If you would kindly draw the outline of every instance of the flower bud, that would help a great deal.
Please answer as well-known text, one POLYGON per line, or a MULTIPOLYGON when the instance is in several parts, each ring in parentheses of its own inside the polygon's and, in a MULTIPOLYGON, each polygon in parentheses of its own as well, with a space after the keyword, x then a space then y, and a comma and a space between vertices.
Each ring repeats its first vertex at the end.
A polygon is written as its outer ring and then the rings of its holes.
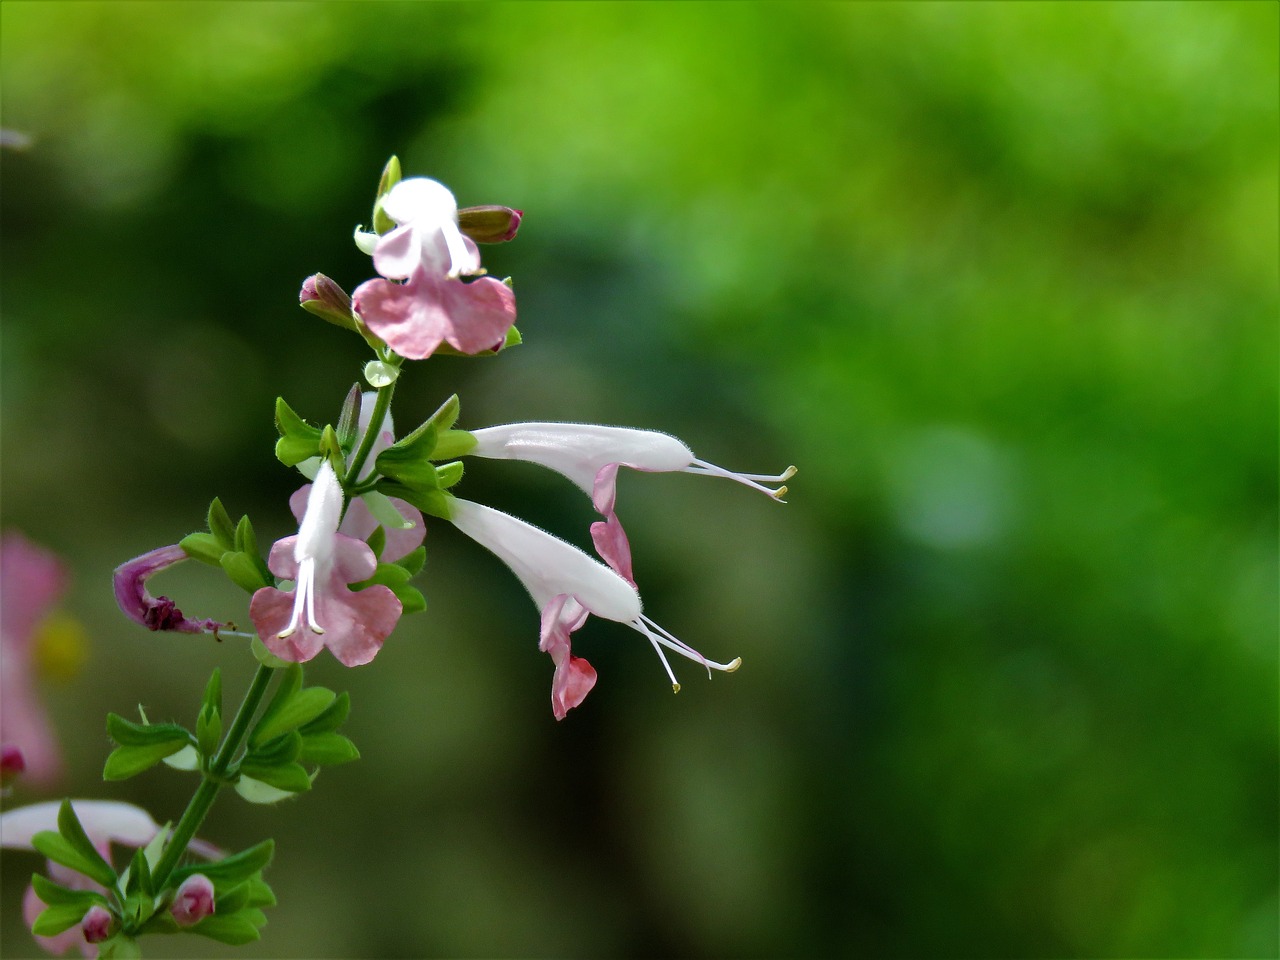
POLYGON ((194 874, 183 881, 176 891, 171 910, 174 920, 181 926, 185 927, 193 925, 215 913, 214 890, 212 882, 204 874, 194 874))
POLYGON ((23 772, 26 767, 25 758, 20 748, 14 744, 3 744, 0 748, 0 785, 7 784, 10 780, 23 772))
POLYGON ((101 905, 95 904, 84 915, 81 921, 81 927, 85 940, 92 945, 105 941, 110 936, 112 921, 112 914, 101 905))
POLYGON ((357 330, 357 324, 352 312, 351 298, 336 282, 324 275, 318 273, 305 280, 299 295, 300 305, 309 312, 329 322, 346 329, 357 330))
POLYGON ((509 207, 494 205, 460 208, 457 213, 459 229, 473 240, 480 243, 498 243, 510 241, 515 237, 522 219, 523 212, 509 207))

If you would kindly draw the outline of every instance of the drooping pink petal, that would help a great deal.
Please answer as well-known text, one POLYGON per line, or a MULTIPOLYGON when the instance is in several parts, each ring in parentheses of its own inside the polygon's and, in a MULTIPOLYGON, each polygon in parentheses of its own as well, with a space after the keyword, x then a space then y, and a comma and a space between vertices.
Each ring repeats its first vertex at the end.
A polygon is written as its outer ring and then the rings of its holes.
POLYGON ((539 649, 550 655, 555 666, 551 695, 554 717, 563 721, 569 710, 580 705, 597 681, 596 670, 583 658, 572 656, 570 635, 582 626, 588 618, 588 611, 572 597, 562 593, 553 599, 542 612, 539 649))
POLYGON ((131 619, 153 631, 171 631, 185 633, 198 633, 211 632, 226 625, 212 619, 196 620, 186 618, 174 602, 165 596, 153 597, 147 589, 146 582, 153 575, 188 559, 186 552, 178 544, 155 549, 129 561, 115 569, 113 583, 116 601, 122 612, 131 619))
POLYGON ((622 525, 616 514, 610 513, 605 520, 593 523, 590 528, 592 539, 597 552, 614 571, 626 581, 636 586, 633 570, 629 541, 622 525))
POLYGON ((473 354, 501 346, 516 317, 514 292, 505 284, 488 276, 467 282, 417 269, 407 283, 399 284, 382 279, 369 280, 356 289, 353 299, 357 311, 367 326, 399 354, 410 359, 426 359, 445 341, 463 354, 473 354))

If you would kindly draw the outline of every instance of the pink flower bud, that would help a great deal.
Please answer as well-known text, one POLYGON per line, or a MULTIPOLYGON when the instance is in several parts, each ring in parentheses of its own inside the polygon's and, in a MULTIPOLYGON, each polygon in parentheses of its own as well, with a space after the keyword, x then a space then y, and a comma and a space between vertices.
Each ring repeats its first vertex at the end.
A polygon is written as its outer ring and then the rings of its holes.
POLYGON ((21 750, 16 744, 3 744, 0 748, 0 783, 6 783, 13 777, 23 772, 26 767, 25 759, 21 750))
POLYGON ((356 321, 352 313, 352 298, 334 281, 325 275, 319 273, 305 279, 298 298, 303 308, 329 322, 348 329, 357 330, 356 321))
POLYGON ((174 920, 181 926, 191 926, 215 913, 214 888, 212 883, 204 874, 194 874, 183 881, 176 892, 171 910, 174 920))
POLYGON ((112 921, 112 916, 109 911, 100 905, 93 905, 85 914, 81 921, 81 927, 85 940, 92 945, 105 941, 110 936, 112 921))
POLYGON ((480 243, 498 243, 510 241, 515 237, 522 219, 523 211, 503 206, 493 205, 462 208, 458 210, 458 221, 459 229, 473 240, 480 243))

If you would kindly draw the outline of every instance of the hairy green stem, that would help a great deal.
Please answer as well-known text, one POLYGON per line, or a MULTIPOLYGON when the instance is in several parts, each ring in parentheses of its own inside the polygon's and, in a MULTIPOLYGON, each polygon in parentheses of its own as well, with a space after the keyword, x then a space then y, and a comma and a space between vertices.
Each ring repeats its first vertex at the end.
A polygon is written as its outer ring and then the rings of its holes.
POLYGON ((228 769, 245 736, 270 683, 274 669, 260 663, 229 730, 202 781, 177 824, 161 858, 152 873, 156 889, 163 888, 213 804, 228 769))

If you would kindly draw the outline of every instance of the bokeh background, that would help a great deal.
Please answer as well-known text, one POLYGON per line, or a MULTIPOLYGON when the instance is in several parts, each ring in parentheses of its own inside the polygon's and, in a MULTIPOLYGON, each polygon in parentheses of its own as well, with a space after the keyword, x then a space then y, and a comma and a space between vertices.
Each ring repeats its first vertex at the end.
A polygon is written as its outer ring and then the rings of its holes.
MULTIPOLYGON (((241 642, 146 634, 115 612, 108 584, 118 562, 199 528, 211 497, 252 516, 264 541, 292 532, 285 500, 298 481, 271 456, 276 395, 317 423, 332 420, 368 355, 360 339, 297 309, 297 287, 319 269, 350 289, 373 273, 351 242, 388 155, 451 186, 462 204, 507 203, 527 211, 518 241, 485 252, 492 273, 514 276, 525 344, 493 360, 443 359, 408 370, 394 407, 406 429, 458 391, 465 426, 550 418, 664 428, 718 464, 759 472, 800 465, 786 507, 726 483, 679 475, 624 475, 620 494, 648 612, 712 658, 744 657, 741 672, 707 681, 687 662, 676 698, 647 644, 623 626, 593 622, 574 644, 600 670, 597 690, 562 724, 549 711, 550 662, 536 650, 537 613, 505 567, 444 524, 430 526, 426 614, 406 619, 373 665, 348 672, 325 654, 307 672, 312 681, 351 691, 360 763, 324 771, 313 794, 267 809, 223 797, 202 833, 232 849, 275 836, 278 897, 262 942, 241 951, 189 937, 150 943, 152 956, 381 957, 1260 957, 1277 955, 1277 6, 1272 4, 4 3, 0 10, 4 126, 32 136, 29 149, 3 152, 3 522, 61 553, 75 577, 63 607, 86 624, 89 658, 74 681, 44 687, 72 771, 57 789, 18 788, 8 805, 65 794, 123 798, 176 818, 194 784, 167 769, 104 786, 106 710, 190 721, 214 664, 232 697, 254 668, 241 642)), ((588 547, 589 502, 561 478, 530 465, 476 462, 462 489, 588 547)), ((191 563, 153 584, 192 614, 245 620, 245 595, 191 563)), ((6 853, 3 863, 3 954, 35 953, 16 910, 35 857, 6 853)))

